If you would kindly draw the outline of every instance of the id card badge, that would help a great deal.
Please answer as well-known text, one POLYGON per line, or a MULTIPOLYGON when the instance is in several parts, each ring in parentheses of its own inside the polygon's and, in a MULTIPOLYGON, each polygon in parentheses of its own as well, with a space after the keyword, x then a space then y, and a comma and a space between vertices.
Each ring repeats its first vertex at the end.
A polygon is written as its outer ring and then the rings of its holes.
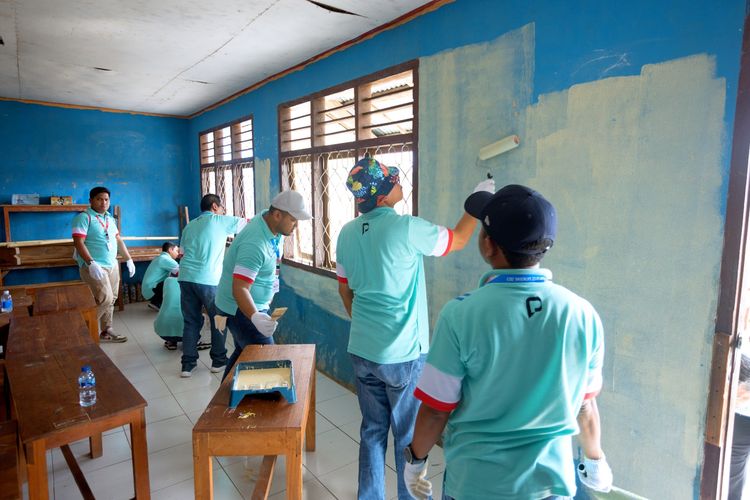
POLYGON ((275 275, 275 279, 273 285, 272 290, 274 294, 279 292, 280 288, 280 259, 278 259, 276 263, 275 275))

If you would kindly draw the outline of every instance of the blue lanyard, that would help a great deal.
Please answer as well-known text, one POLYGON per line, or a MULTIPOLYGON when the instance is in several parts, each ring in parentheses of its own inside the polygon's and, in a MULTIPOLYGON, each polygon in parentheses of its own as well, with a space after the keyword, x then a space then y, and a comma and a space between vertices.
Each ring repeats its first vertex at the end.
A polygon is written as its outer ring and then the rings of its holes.
POLYGON ((278 239, 272 237, 269 241, 272 247, 277 258, 277 260, 280 259, 281 255, 278 243, 279 243, 278 239))
POLYGON ((496 276, 491 280, 487 282, 487 284, 492 283, 542 283, 547 281, 547 277, 543 274, 501 274, 496 276))

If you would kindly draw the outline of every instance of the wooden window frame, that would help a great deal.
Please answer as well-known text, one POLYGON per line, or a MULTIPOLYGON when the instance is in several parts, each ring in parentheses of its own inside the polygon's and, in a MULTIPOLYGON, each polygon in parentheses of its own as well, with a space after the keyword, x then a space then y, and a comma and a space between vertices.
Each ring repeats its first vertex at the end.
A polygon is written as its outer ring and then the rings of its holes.
MULTIPOLYGON (((253 194, 253 203, 256 199, 254 160, 255 147, 254 138, 254 119, 252 114, 209 128, 198 133, 199 161, 199 173, 202 196, 208 193, 205 176, 213 174, 217 176, 219 171, 224 170, 232 171, 232 199, 233 215, 243 217, 249 217, 248 208, 250 209, 250 216, 256 212, 254 207, 245 207, 244 193, 248 186, 244 185, 248 182, 243 173, 243 169, 250 168, 253 173, 250 188, 253 194), (229 145, 229 153, 232 157, 228 160, 217 160, 218 156, 227 152, 219 153, 219 147, 216 142, 223 138, 222 133, 225 128, 230 128, 231 139, 229 145), (251 138, 245 141, 241 140, 242 124, 249 121, 251 138), (204 139, 209 133, 213 133, 212 148, 208 148, 209 141, 204 139), (204 161, 209 155, 207 150, 212 150, 214 161, 204 161), (243 158, 242 153, 248 149, 251 151, 250 155, 243 158), (250 142, 250 148, 243 147, 243 143, 250 142)), ((215 194, 219 195, 225 204, 228 200, 226 187, 215 194)))
MULTIPOLYGON (((411 60, 280 104, 278 108, 278 125, 279 177, 282 189, 289 188, 289 183, 284 174, 284 162, 289 159, 308 155, 311 163, 312 223, 312 238, 313 242, 311 264, 300 262, 287 257, 283 257, 284 264, 306 270, 319 275, 335 278, 335 270, 328 269, 334 265, 330 238, 324 229, 329 217, 327 210, 329 201, 324 188, 327 171, 318 160, 328 153, 352 151, 355 159, 362 158, 367 151, 382 147, 403 145, 412 151, 412 169, 411 214, 418 215, 418 125, 419 103, 419 67, 418 60, 411 60), (370 96, 360 95, 360 88, 391 76, 395 76, 406 71, 412 71, 412 120, 401 120, 412 122, 412 132, 405 134, 397 134, 363 139, 359 138, 363 130, 375 128, 361 118, 373 112, 369 110, 361 111, 363 104, 370 96), (342 107, 354 106, 354 130, 355 140, 338 144, 316 145, 317 140, 325 135, 316 132, 315 112, 331 111, 334 107, 320 111, 316 105, 322 98, 354 88, 354 103, 342 107), (291 141, 291 137, 285 134, 282 124, 291 120, 289 113, 290 108, 310 101, 310 147, 298 149, 285 149, 285 144, 291 141)), ((352 219, 358 215, 355 208, 352 219)), ((390 123, 382 123, 378 126, 390 125, 390 123)), ((391 108, 377 110, 383 112, 391 108)))

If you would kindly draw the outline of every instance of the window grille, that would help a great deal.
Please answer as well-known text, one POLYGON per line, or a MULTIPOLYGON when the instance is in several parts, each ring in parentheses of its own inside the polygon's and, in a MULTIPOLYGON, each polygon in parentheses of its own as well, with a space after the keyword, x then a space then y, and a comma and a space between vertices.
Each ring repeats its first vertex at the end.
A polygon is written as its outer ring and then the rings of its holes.
POLYGON ((341 227, 357 215, 353 197, 346 187, 347 174, 354 164, 367 153, 385 165, 399 168, 404 200, 394 208, 401 214, 417 214, 416 184, 417 156, 415 148, 417 105, 417 63, 412 62, 325 90, 279 107, 280 172, 282 189, 294 189, 302 194, 308 207, 312 208, 314 220, 300 222, 291 237, 286 239, 285 262, 333 276, 336 256, 336 244, 341 227))
POLYGON ((202 195, 213 193, 221 197, 227 214, 249 218, 255 214, 253 137, 252 116, 199 133, 200 156, 201 190, 202 195))

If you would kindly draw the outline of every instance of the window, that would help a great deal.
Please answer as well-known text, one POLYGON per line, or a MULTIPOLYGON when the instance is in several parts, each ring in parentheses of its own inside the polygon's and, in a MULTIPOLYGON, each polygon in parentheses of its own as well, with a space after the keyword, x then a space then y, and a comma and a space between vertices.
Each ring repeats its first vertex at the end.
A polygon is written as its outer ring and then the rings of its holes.
POLYGON ((201 195, 213 193, 221 197, 228 215, 232 215, 249 218, 255 214, 254 167, 252 117, 246 117, 231 123, 217 127, 199 134, 201 187, 201 195))
POLYGON ((332 276, 335 268, 337 238, 342 226, 357 215, 354 200, 345 183, 352 166, 367 153, 385 165, 399 167, 404 200, 394 208, 401 214, 416 214, 417 201, 415 188, 417 164, 416 142, 417 134, 417 65, 414 61, 349 82, 279 106, 280 174, 282 189, 294 189, 303 195, 314 216, 313 221, 300 221, 293 235, 286 241, 285 262, 332 276))

